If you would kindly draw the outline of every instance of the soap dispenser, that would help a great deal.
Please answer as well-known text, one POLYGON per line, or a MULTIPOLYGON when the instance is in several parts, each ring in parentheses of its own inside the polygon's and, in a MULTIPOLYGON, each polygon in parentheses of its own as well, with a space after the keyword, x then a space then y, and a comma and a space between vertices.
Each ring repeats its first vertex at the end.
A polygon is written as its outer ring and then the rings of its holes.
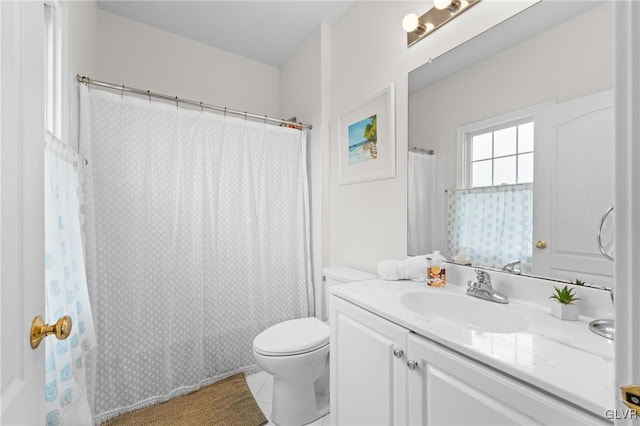
POLYGON ((426 256, 428 262, 427 275, 427 285, 434 287, 442 287, 446 286, 446 271, 445 264, 446 258, 440 254, 440 252, 436 250, 431 254, 426 256))

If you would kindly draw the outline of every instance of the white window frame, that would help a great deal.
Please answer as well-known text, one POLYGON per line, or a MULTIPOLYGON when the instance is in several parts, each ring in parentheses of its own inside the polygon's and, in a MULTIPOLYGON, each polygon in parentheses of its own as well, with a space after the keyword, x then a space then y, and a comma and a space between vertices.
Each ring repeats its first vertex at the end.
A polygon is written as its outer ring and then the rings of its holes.
MULTIPOLYGON (((473 135, 489 132, 531 121, 534 121, 534 129, 535 127, 535 117, 536 113, 552 105, 557 104, 555 100, 534 105, 475 122, 462 126, 457 128, 457 147, 456 188, 467 188, 471 187, 471 166, 472 162, 471 139, 473 135)), ((534 162, 535 160, 535 144, 534 146, 534 162)))
POLYGON ((69 106, 68 59, 67 55, 68 37, 68 30, 67 7, 64 2, 57 0, 48 0, 43 2, 43 11, 45 38, 44 42, 53 43, 49 47, 45 46, 45 106, 44 110, 45 130, 61 140, 67 140, 69 133, 69 123, 68 116, 69 106), (52 16, 46 11, 51 11, 52 16))

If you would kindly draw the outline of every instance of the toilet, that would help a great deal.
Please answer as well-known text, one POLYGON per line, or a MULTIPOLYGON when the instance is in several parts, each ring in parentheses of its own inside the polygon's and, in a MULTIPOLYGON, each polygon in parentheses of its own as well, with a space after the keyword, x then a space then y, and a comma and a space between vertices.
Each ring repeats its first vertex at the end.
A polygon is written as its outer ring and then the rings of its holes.
MULTIPOLYGON (((268 328, 255 337, 253 344, 254 357, 258 365, 273 377, 272 421, 281 426, 297 426, 310 423, 328 413, 329 407, 329 326, 316 318, 311 317, 285 321, 268 328)), ((376 275, 341 266, 330 266, 322 269, 325 279, 325 301, 328 301, 328 288, 334 285, 375 278, 376 275)), ((328 312, 328 303, 325 302, 325 311, 328 312)))

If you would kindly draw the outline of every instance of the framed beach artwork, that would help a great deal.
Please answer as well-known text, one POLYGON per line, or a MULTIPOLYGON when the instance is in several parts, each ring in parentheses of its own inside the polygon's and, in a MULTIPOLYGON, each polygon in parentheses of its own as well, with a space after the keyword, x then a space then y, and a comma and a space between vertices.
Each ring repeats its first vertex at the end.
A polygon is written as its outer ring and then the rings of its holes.
POLYGON ((338 184, 343 185, 390 178, 395 177, 395 141, 394 86, 391 84, 368 101, 344 114, 339 117, 340 136, 339 141, 339 171, 338 184))

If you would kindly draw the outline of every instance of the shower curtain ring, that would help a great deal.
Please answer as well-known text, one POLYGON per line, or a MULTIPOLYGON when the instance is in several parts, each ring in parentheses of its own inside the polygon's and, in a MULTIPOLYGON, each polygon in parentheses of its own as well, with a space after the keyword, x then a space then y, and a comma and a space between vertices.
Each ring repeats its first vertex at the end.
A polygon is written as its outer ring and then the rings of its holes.
POLYGON ((200 101, 201 113, 203 113, 203 103, 204 102, 200 101))
POLYGON ((124 83, 122 86, 121 93, 121 99, 123 99, 125 87, 124 83))
POLYGON ((267 116, 266 114, 264 117, 264 122, 263 120, 264 124, 266 124, 267 116))
POLYGON ((227 108, 225 105, 224 110, 224 116, 226 119, 227 115, 227 108))
POLYGON ((151 95, 150 90, 147 90, 148 97, 149 99, 149 103, 151 103, 151 95))
POLYGON ((175 97, 176 105, 176 109, 178 109, 178 103, 179 101, 177 96, 175 97))
POLYGON ((244 111, 244 118, 246 122, 247 120, 247 111, 244 111))

